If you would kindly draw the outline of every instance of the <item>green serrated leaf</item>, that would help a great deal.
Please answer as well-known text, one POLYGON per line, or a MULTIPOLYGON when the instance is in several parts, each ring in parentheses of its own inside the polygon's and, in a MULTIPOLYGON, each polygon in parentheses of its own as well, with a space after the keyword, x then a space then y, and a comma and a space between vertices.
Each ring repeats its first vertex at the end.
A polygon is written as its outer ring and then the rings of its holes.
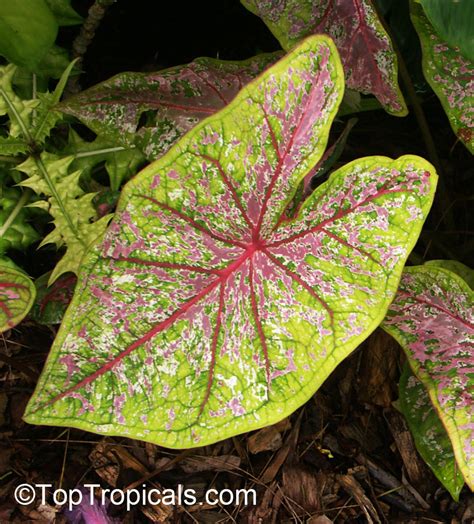
POLYGON ((458 466, 468 486, 474 489, 474 363, 472 358, 474 343, 474 293, 462 278, 450 271, 434 265, 407 267, 400 282, 400 287, 384 321, 382 327, 400 343, 405 351, 410 366, 417 377, 423 384, 450 438, 458 466))
POLYGON ((8 259, 0 259, 0 333, 12 328, 23 320, 28 313, 34 301, 36 292, 34 284, 31 280, 24 272, 20 270, 8 259))
POLYGON ((458 501, 460 492, 465 483, 456 463, 451 442, 440 420, 422 383, 411 371, 409 366, 405 365, 399 384, 399 407, 407 422, 414 439, 417 450, 438 479, 449 492, 454 500, 458 501))
POLYGON ((422 7, 412 0, 410 6, 410 12, 411 18, 420 39, 423 55, 423 71, 426 79, 438 97, 447 115, 453 130, 458 137, 473 154, 474 152, 474 91, 472 87, 474 80, 474 63, 460 53, 459 49, 451 47, 437 35, 425 14, 422 7))
POLYGON ((21 155, 27 153, 28 147, 25 141, 19 138, 9 137, 0 137, 0 155, 11 156, 21 155))
POLYGON ((79 185, 80 171, 69 172, 69 167, 74 160, 72 156, 61 158, 48 153, 42 153, 40 159, 31 157, 17 167, 18 170, 28 175, 27 179, 21 182, 21 186, 30 187, 35 193, 47 196, 48 210, 52 217, 55 229, 43 239, 40 246, 53 242, 58 247, 66 245, 67 249, 65 254, 53 271, 51 277, 50 284, 63 273, 69 272, 78 273, 82 257, 90 244, 102 235, 111 217, 107 216, 95 221, 96 213, 92 200, 95 195, 91 193, 85 194, 79 185))
POLYGON ((22 191, 16 188, 9 188, 4 185, 0 190, 0 255, 13 248, 22 250, 40 238, 35 229, 28 223, 28 210, 24 207, 28 200, 31 194, 22 195, 22 191))
POLYGON ((17 69, 12 63, 6 66, 0 66, 0 115, 8 115, 9 119, 9 138, 16 138, 21 137, 21 140, 26 142, 29 135, 28 129, 31 128, 31 121, 33 112, 39 106, 40 100, 22 100, 14 91, 12 85, 12 81, 17 69))
POLYGON ((134 177, 123 189, 113 221, 102 241, 93 244, 84 258, 75 293, 34 394, 26 410, 26 422, 72 426, 104 434, 125 435, 176 448, 200 446, 279 421, 309 399, 341 360, 351 353, 380 323, 396 291, 405 260, 414 245, 432 203, 437 178, 433 166, 417 156, 407 156, 394 160, 384 157, 368 157, 353 162, 334 172, 306 201, 292 220, 284 220, 284 212, 302 180, 320 159, 326 147, 330 126, 343 96, 343 72, 336 48, 330 38, 321 35, 309 38, 249 84, 223 110, 194 127, 167 154, 134 177))

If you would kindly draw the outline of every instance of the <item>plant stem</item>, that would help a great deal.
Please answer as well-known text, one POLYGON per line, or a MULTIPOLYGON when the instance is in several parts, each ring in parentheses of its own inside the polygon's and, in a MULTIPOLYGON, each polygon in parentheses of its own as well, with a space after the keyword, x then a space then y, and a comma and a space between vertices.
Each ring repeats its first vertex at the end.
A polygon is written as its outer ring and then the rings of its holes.
POLYGON ((127 148, 121 146, 117 146, 117 147, 106 148, 93 151, 87 151, 79 152, 75 154, 75 158, 83 158, 88 157, 109 153, 123 151, 127 149, 127 148))
MULTIPOLYGON (((78 58, 77 65, 79 69, 82 64, 83 58, 86 53, 87 49, 92 41, 103 17, 105 15, 107 8, 115 2, 115 0, 96 0, 89 10, 87 18, 81 28, 80 32, 74 40, 72 46, 72 54, 73 58, 78 58)), ((81 89, 79 83, 79 75, 69 78, 67 89, 67 92, 73 94, 79 92, 81 89)))
POLYGON ((1 227, 0 230, 0 238, 2 238, 16 218, 22 209, 28 202, 32 194, 32 192, 29 188, 25 190, 15 206, 10 213, 8 217, 1 227))

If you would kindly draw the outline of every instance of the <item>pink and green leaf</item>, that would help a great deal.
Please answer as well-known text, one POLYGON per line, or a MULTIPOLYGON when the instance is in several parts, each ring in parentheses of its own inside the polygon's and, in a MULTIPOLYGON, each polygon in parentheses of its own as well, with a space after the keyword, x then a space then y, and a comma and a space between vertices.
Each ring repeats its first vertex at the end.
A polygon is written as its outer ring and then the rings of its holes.
POLYGON ((474 289, 474 270, 462 263, 456 260, 430 260, 423 265, 428 266, 434 266, 446 269, 458 275, 468 284, 471 289, 474 289))
POLYGON ((282 218, 301 181, 323 156, 330 127, 343 95, 343 72, 335 46, 330 38, 321 35, 309 38, 246 87, 222 111, 200 123, 163 156, 132 179, 123 190, 114 219, 103 240, 95 244, 85 258, 73 298, 24 419, 31 423, 72 426, 105 434, 125 435, 176 448, 200 446, 280 421, 309 399, 342 359, 351 353, 381 322, 396 291, 404 263, 414 245, 431 206, 437 178, 433 166, 417 156, 406 156, 394 161, 385 157, 366 157, 342 167, 312 193, 292 220, 282 218))
POLYGON ((279 58, 282 53, 270 53, 258 55, 250 59, 238 62, 226 61, 208 58, 198 58, 189 64, 151 73, 137 73, 133 72, 121 73, 61 103, 59 109, 78 118, 96 133, 114 143, 138 147, 148 158, 154 160, 163 154, 183 135, 203 119, 221 109, 231 101, 241 88, 279 58))
POLYGON ((31 308, 35 298, 35 288, 33 283, 29 277, 23 272, 16 268, 13 263, 8 260, 2 259, 0 261, 0 333, 12 328, 22 321, 31 308))
POLYGON ((369 0, 289 0, 285 2, 278 0, 240 0, 244 6, 262 19, 272 32, 285 50, 291 49, 303 38, 311 34, 324 33, 333 38, 340 54, 344 69, 347 87, 351 88, 366 94, 373 94, 389 113, 399 116, 407 115, 406 104, 398 86, 398 69, 397 58, 390 39, 369 0))
POLYGON ((412 370, 428 391, 429 396, 450 438, 458 466, 469 488, 474 489, 474 294, 465 281, 456 274, 443 268, 432 265, 407 267, 401 279, 399 290, 383 324, 384 329, 397 339, 404 349, 412 370))
POLYGON ((425 77, 440 101, 448 117, 451 126, 454 132, 470 151, 474 154, 474 63, 460 53, 458 48, 451 47, 438 36, 425 14, 421 5, 411 1, 410 6, 411 18, 420 39, 423 55, 422 64, 425 77))
POLYGON ((36 292, 36 299, 33 307, 31 311, 31 317, 40 324, 52 325, 61 323, 64 314, 72 298, 77 278, 73 273, 68 273, 62 275, 49 286, 48 283, 51 275, 51 271, 39 277, 35 282, 36 292))
POLYGON ((459 494, 464 485, 464 479, 460 472, 455 459, 451 442, 447 433, 437 413, 423 384, 411 371, 409 366, 406 364, 399 383, 399 407, 407 422, 414 439, 417 450, 438 479, 457 502, 459 494))

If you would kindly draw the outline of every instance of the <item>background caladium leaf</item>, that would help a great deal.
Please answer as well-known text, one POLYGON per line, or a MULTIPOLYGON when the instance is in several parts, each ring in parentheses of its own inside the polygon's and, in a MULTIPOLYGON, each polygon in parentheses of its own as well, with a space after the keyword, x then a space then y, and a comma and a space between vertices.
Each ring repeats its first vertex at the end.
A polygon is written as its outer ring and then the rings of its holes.
POLYGON ((135 145, 150 159, 155 159, 164 153, 185 133, 203 119, 216 112, 230 102, 242 87, 280 57, 281 52, 258 55, 245 61, 236 62, 205 58, 199 58, 188 64, 152 73, 137 73, 133 72, 121 73, 61 103, 59 109, 78 118, 91 129, 113 143, 118 143, 129 147, 135 145))
POLYGON ((399 400, 398 405, 406 420, 414 439, 417 450, 436 476, 457 502, 459 494, 464 485, 464 479, 460 472, 455 459, 451 442, 447 433, 443 426, 426 390, 422 383, 411 371, 410 367, 406 363, 399 384, 399 400))
POLYGON ((428 266, 433 265, 437 267, 443 268, 453 272, 460 276, 469 286, 472 289, 474 289, 474 270, 462 263, 456 260, 430 260, 423 265, 428 266))
POLYGON ((293 220, 280 220, 301 181, 320 159, 326 146, 329 129, 343 94, 343 72, 335 46, 328 37, 321 35, 309 38, 249 85, 224 109, 195 127, 170 151, 131 180, 123 189, 114 220, 102 242, 95 244, 85 258, 73 299, 24 418, 31 423, 73 426, 106 434, 122 434, 176 448, 199 446, 279 421, 309 399, 339 362, 379 325, 396 291, 401 271, 430 208, 436 183, 434 168, 420 157, 408 156, 395 160, 383 157, 367 157, 342 167, 312 193, 293 220))
POLYGON ((429 20, 435 29, 438 35, 452 47, 458 47, 463 55, 470 60, 474 62, 474 38, 472 29, 474 18, 474 2, 471 0, 417 0, 422 6, 429 20))
POLYGON ((437 35, 420 5, 412 1, 410 5, 410 13, 413 24, 419 35, 423 55, 422 64, 425 78, 438 97, 449 119, 453 131, 472 153, 474 153, 474 138, 473 134, 474 122, 474 63, 460 53, 458 48, 451 47, 437 35))
POLYGON ((8 259, 2 258, 0 261, 0 333, 12 328, 23 320, 28 313, 34 301, 36 292, 34 284, 28 276, 24 272, 20 270, 8 259))
POLYGON ((407 115, 406 104, 398 86, 398 69, 397 58, 390 39, 379 19, 373 7, 368 0, 288 0, 284 3, 280 0, 240 0, 244 6, 262 19, 272 32, 285 50, 291 49, 303 38, 311 34, 324 33, 333 38, 340 54, 344 69, 347 86, 366 94, 373 94, 389 113, 400 116, 407 115))
POLYGON ((39 323, 49 325, 59 324, 61 322, 65 312, 72 298, 77 279, 75 275, 71 273, 64 274, 60 277, 49 287, 48 283, 52 272, 48 272, 35 280, 36 294, 36 299, 30 314, 33 319, 39 323))
POLYGON ((473 489, 474 483, 474 294, 465 281, 451 271, 431 265, 406 268, 401 280, 399 290, 382 326, 389 333, 396 338, 406 352, 410 366, 426 388, 433 404, 450 438, 457 462, 467 484, 473 489))

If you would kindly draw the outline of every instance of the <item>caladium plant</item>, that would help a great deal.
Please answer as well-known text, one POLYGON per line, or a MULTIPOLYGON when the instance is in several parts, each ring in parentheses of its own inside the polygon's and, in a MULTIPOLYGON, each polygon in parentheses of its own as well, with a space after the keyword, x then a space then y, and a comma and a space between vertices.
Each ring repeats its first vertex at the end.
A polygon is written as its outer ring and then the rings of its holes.
MULTIPOLYGON (((397 339, 405 350, 410 365, 414 373, 427 389, 430 399, 450 438, 456 460, 463 477, 470 488, 474 489, 474 337, 474 294, 465 281, 453 272, 434 265, 426 265, 406 268, 401 280, 400 287, 383 324, 384 328, 397 339)), ((451 483, 456 485, 455 479, 451 479, 451 483)))
POLYGON ((65 100, 60 104, 59 109, 67 114, 74 115, 99 135, 115 143, 120 143, 127 147, 135 146, 150 159, 155 159, 164 153, 185 133, 203 119, 221 109, 231 101, 241 88, 281 56, 281 52, 258 55, 243 61, 227 61, 208 58, 199 58, 188 64, 152 73, 141 73, 131 72, 121 73, 108 80, 65 100))
POLYGON ((373 94, 389 113, 399 116, 407 115, 406 104, 398 86, 397 73, 398 69, 397 58, 391 41, 369 0, 290 0, 283 2, 279 0, 240 0, 244 6, 262 19, 272 32, 285 50, 291 49, 303 38, 311 34, 324 33, 333 38, 340 54, 348 87, 366 94, 373 94))
POLYGON ((422 6, 412 0, 410 4, 410 13, 412 21, 419 35, 423 54, 423 71, 426 79, 438 97, 449 119, 453 131, 472 153, 474 153, 474 96, 473 92, 474 80, 474 63, 462 54, 457 47, 452 47, 440 38, 437 34, 424 12, 422 6))
POLYGON ((412 372, 409 365, 405 364, 399 385, 399 398, 398 405, 405 418, 416 445, 417 450, 439 480, 450 493, 456 502, 464 485, 464 480, 455 459, 451 442, 447 433, 443 426, 423 384, 412 372))
POLYGON ((25 420, 31 423, 72 426, 105 434, 125 435, 176 448, 200 446, 281 420, 310 398, 339 362, 379 325, 396 291, 405 260, 414 245, 432 202, 437 177, 433 167, 418 156, 404 156, 395 161, 385 157, 368 157, 353 162, 336 171, 306 199, 291 220, 284 214, 299 184, 323 156, 329 129, 343 95, 343 72, 333 40, 323 35, 310 37, 247 86, 224 109, 197 125, 161 158, 146 168, 124 187, 115 216, 103 240, 94 244, 84 259, 76 290, 35 392, 26 409, 25 420))
POLYGON ((35 286, 29 277, 22 271, 16 268, 10 260, 0 259, 0 333, 12 328, 20 322, 28 313, 34 301, 36 293, 35 286))
POLYGON ((72 298, 76 281, 76 276, 72 273, 66 273, 59 277, 52 285, 48 285, 51 275, 51 271, 35 279, 36 299, 31 311, 31 317, 40 324, 52 325, 61 323, 64 313, 72 298))

